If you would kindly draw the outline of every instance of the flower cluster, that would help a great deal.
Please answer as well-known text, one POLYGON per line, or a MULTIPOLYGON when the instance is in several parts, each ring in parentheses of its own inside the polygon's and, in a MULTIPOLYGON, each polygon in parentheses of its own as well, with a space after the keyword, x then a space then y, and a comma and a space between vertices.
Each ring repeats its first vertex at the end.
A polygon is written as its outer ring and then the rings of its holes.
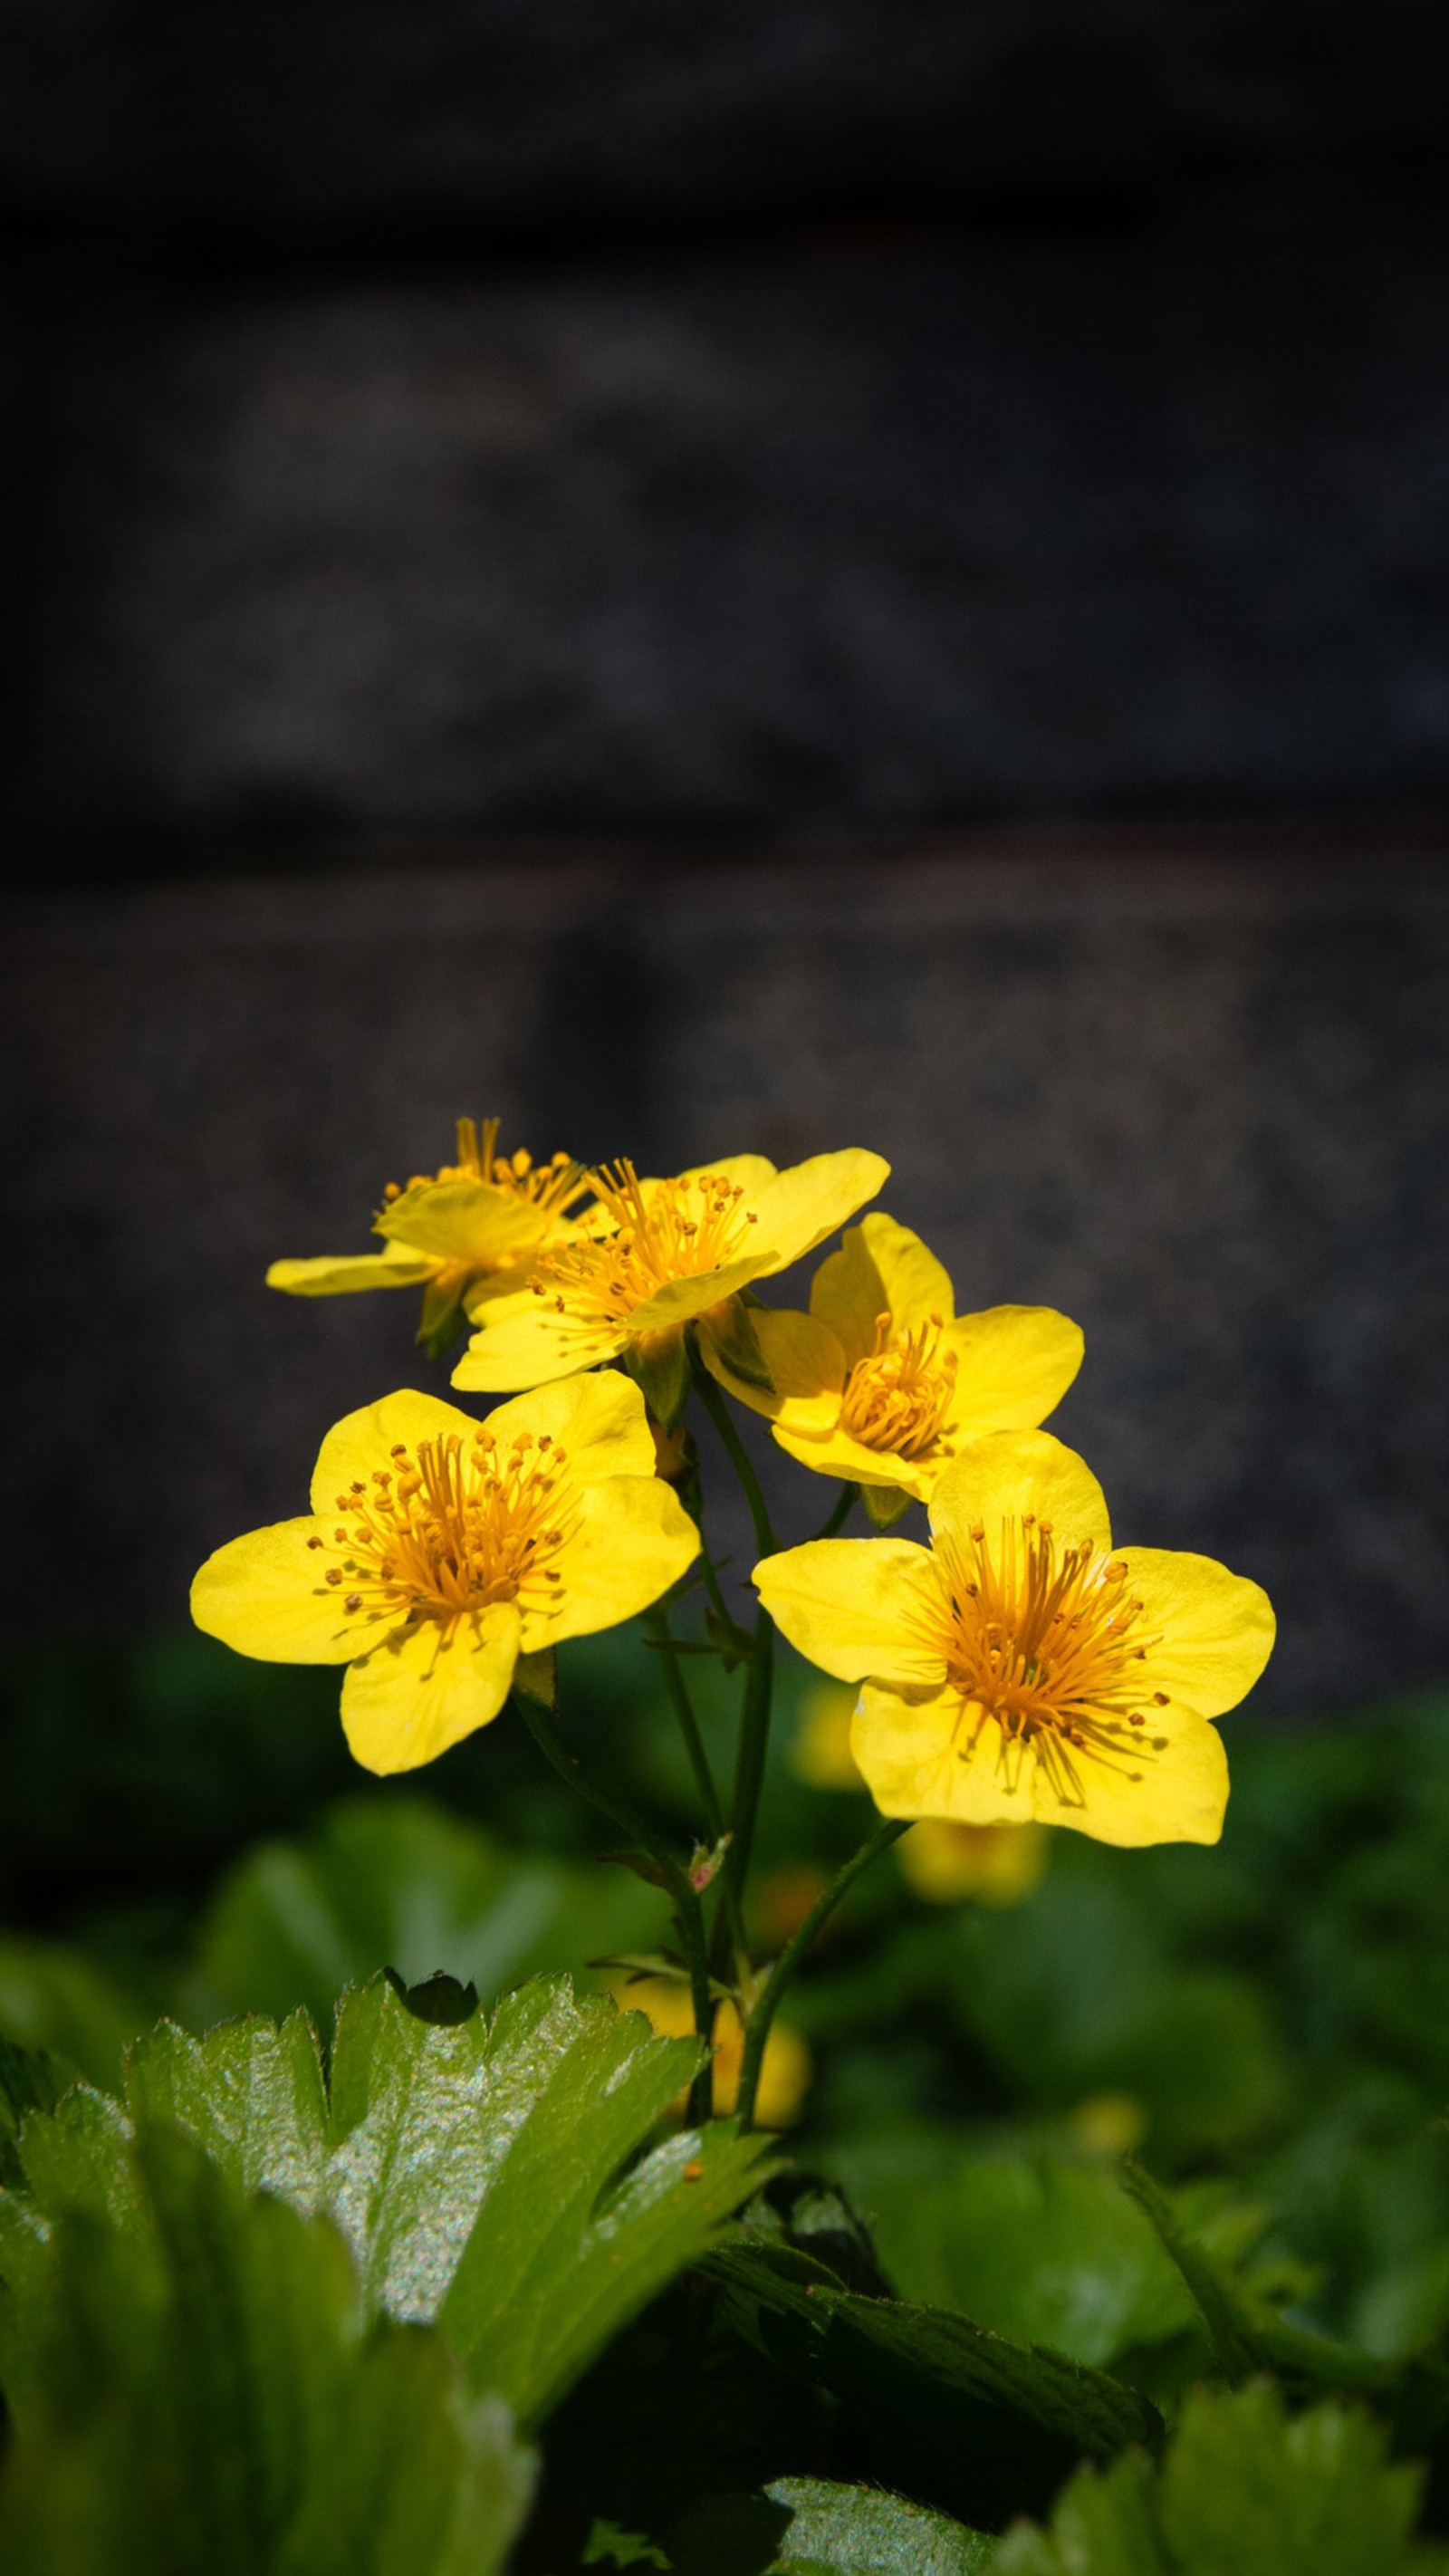
POLYGON ((1041 1826, 1066 1826, 1118 1845, 1218 1838, 1229 1786, 1216 1720, 1252 1687, 1273 1644, 1273 1612, 1260 1588, 1203 1556, 1115 1544, 1101 1488, 1082 1459, 1042 1428, 1082 1365, 1082 1333, 1055 1310, 1010 1304, 958 1315, 952 1278, 917 1233, 869 1203, 890 1167, 862 1148, 821 1154, 786 1170, 747 1154, 663 1178, 498 1150, 498 1122, 462 1121, 455 1163, 384 1193, 377 1254, 274 1264, 269 1281, 294 1295, 422 1285, 422 1342, 434 1354, 471 1325, 453 1386, 506 1399, 483 1418, 407 1389, 349 1415, 323 1441, 307 1515, 240 1537, 207 1560, 192 1590, 197 1623, 250 1656, 345 1665, 341 1714, 354 1755, 376 1773, 418 1767, 517 1703, 549 1760, 630 1833, 644 1871, 673 1894, 682 1949, 644 1962, 653 2015, 688 2014, 703 2037, 732 2030, 740 2114, 751 2115, 782 1983, 856 1869, 915 1820, 927 1827, 908 1877, 924 1896, 1013 1902, 1041 1869, 1041 1826), (887 1821, 761 1972, 751 1950, 746 1881, 765 1758, 773 1630, 851 1692, 847 1761, 887 1821), (597 1780, 554 1730, 556 1645, 647 1612, 700 1785, 707 1835, 689 1862, 597 1780), (743 1485, 759 1542, 753 1630, 729 1607, 706 1536, 699 1455, 686 1415, 695 1391, 743 1485), (779 1451, 839 1489, 823 1532, 782 1548, 728 1397, 765 1422, 779 1451), (680 1655, 713 1651, 746 1671, 733 1805, 725 1812, 697 1733, 680 1655), (836 1237, 799 1308, 765 1301, 760 1287, 836 1237), (669 1606, 703 1583, 705 1636, 675 1638, 669 1606), (924 1507, 930 1544, 890 1532, 912 1506, 924 1507), (859 1499, 873 1534, 835 1536, 859 1499))
POLYGON ((1114 1546, 1101 1488, 1080 1459, 1039 1428, 1078 1373, 1079 1328, 1054 1310, 1010 1305, 958 1316, 951 1277, 918 1235, 882 1211, 865 1215, 815 1269, 805 1310, 762 1303, 756 1286, 817 1248, 882 1187, 889 1166, 863 1149, 824 1154, 783 1172, 759 1156, 735 1156, 668 1178, 642 1179, 627 1161, 588 1174, 568 1155, 499 1154, 497 1122, 461 1121, 456 1164, 388 1190, 375 1224, 387 1247, 371 1257, 276 1263, 270 1282, 300 1295, 424 1283, 423 1337, 434 1343, 461 1311, 477 1326, 453 1375, 459 1389, 514 1396, 482 1423, 431 1397, 404 1391, 347 1418, 323 1443, 308 1516, 240 1539, 208 1560, 193 1594, 199 1624, 251 1655, 346 1664, 343 1719, 358 1760, 380 1771, 419 1765, 499 1713, 520 1658, 633 1615, 665 1595, 700 1553, 699 1523, 655 1468, 701 1364, 803 1467, 858 1487, 880 1532, 915 1501, 928 1507, 930 1548, 899 1537, 826 1538, 764 1555, 753 1577, 769 1615, 804 1656, 860 1690, 851 1753, 883 1814, 977 1826, 1065 1823, 1117 1843, 1217 1837, 1228 1787, 1215 1719, 1241 1699, 1267 1661, 1274 1622, 1263 1592, 1204 1557, 1114 1546))

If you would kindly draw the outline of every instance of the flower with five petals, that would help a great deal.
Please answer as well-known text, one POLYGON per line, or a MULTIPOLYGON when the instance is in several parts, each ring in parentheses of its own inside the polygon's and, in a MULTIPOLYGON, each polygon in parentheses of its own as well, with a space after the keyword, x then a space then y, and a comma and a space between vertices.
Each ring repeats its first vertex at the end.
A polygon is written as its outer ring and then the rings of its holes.
POLYGON ((1080 1327, 1051 1308, 1006 1305, 957 1318, 951 1276, 917 1235, 884 1212, 872 1211, 814 1273, 807 1313, 749 1303, 740 1326, 753 1335, 761 1366, 744 1375, 736 1360, 743 1336, 701 1334, 701 1347, 713 1371, 740 1400, 771 1419, 775 1439, 794 1459, 818 1472, 861 1484, 878 1522, 897 1518, 911 1498, 926 1501, 959 1448, 989 1431, 1036 1427, 1055 1407, 1078 1373, 1084 1349, 1080 1327))
POLYGON ((266 1284, 294 1295, 313 1297, 421 1285, 425 1294, 418 1341, 436 1357, 459 1330, 461 1315, 472 1316, 490 1296, 519 1287, 543 1246, 566 1237, 568 1212, 588 1193, 584 1170, 562 1151, 540 1166, 524 1148, 510 1156, 497 1153, 498 1119, 458 1121, 456 1163, 411 1179, 405 1188, 389 1183, 373 1230, 385 1239, 381 1253, 277 1260, 268 1268, 266 1284))
POLYGON ((641 1380, 656 1418, 670 1426, 682 1411, 689 1380, 684 1327, 759 1278, 783 1270, 813 1250, 882 1186, 890 1169, 881 1157, 860 1148, 818 1155, 782 1172, 762 1156, 738 1156, 667 1179, 641 1179, 627 1162, 590 1175, 597 1201, 572 1239, 542 1253, 528 1289, 494 1299, 452 1378, 459 1388, 499 1392, 533 1386, 616 1358, 641 1380))
POLYGON ((346 1417, 324 1439, 313 1480, 311 1514, 249 1533, 213 1553, 194 1579, 191 1608, 198 1626, 244 1654, 270 1661, 346 1664, 341 1712, 351 1750, 364 1767, 383 1774, 422 1765, 498 1715, 512 1686, 518 1657, 619 1623, 655 1602, 697 1555, 699 1534, 672 1490, 654 1475, 655 1447, 638 1387, 615 1371, 560 1382, 495 1410, 485 1424, 426 1394, 404 1390, 346 1417))
POLYGON ((885 1815, 991 1825, 1047 1821, 1123 1846, 1219 1839, 1228 1790, 1227 1762, 1212 1719, 1238 1704, 1264 1668, 1274 1638, 1273 1610, 1259 1586, 1198 1555, 1114 1545, 1102 1491, 1082 1460, 1045 1432, 994 1433, 964 1449, 938 1480, 930 1501, 931 1549, 890 1537, 814 1542, 763 1560, 753 1577, 769 1612, 799 1651, 839 1679, 865 1683, 852 1728, 852 1754, 885 1815))

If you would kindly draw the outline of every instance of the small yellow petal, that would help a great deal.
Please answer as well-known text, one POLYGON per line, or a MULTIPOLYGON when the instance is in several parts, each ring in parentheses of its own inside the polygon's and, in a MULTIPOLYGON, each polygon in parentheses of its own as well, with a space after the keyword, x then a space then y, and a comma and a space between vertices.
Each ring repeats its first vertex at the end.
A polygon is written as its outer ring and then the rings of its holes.
POLYGON ((361 1766, 384 1775, 420 1767, 493 1719, 505 1704, 519 1650, 520 1619, 514 1604, 500 1602, 451 1627, 428 1617, 395 1631, 349 1668, 342 1688, 342 1719, 350 1748, 361 1766))
POLYGON ((903 1539, 817 1540, 762 1560, 752 1577, 773 1620, 802 1655, 840 1680, 860 1680, 868 1674, 908 1686, 936 1686, 943 1678, 947 1606, 943 1580, 928 1551, 903 1539))
POLYGON ((398 1245, 378 1254, 279 1260, 268 1266, 266 1285, 297 1296, 317 1297, 415 1285, 431 1277, 439 1265, 435 1257, 398 1245))
POLYGON ((770 1272, 782 1270, 817 1247, 868 1199, 876 1194, 889 1176, 890 1166, 882 1157, 864 1149, 852 1148, 816 1156, 775 1175, 751 1202, 759 1249, 770 1272))
POLYGON ((1192 1712, 1166 1713, 1158 1733, 1118 1767, 1076 1756, 1081 1802, 1059 1796, 1046 1769, 1028 1756, 1007 1769, 999 1762, 1000 1736, 995 1722, 949 1687, 926 1699, 867 1685, 852 1727, 852 1751, 878 1806, 888 1816, 945 1818, 962 1824, 1019 1826, 1034 1821, 1065 1827, 1120 1847, 1139 1847, 1165 1841, 1215 1842, 1220 1836, 1228 1791, 1227 1758, 1215 1729, 1192 1712))
POLYGON ((921 1459, 904 1459, 894 1452, 872 1449, 837 1428, 824 1440, 796 1433, 793 1409, 788 1409, 774 1425, 774 1437, 781 1448, 802 1465, 837 1480, 865 1485, 896 1485, 910 1498, 928 1502, 945 1464, 951 1463, 928 1454, 921 1459))
POLYGON ((1082 1330, 1068 1318, 1049 1308, 1002 1306, 958 1319, 944 1335, 942 1347, 957 1353, 958 1371, 954 1397, 942 1426, 942 1436, 958 1446, 991 1431, 1035 1428, 1056 1407, 1080 1370, 1084 1348, 1082 1330))
POLYGON ((1128 1568, 1127 1588, 1143 1600, 1141 1631, 1148 1652, 1142 1669, 1144 1682, 1209 1719, 1235 1707, 1257 1681, 1267 1662, 1275 1639, 1275 1617, 1267 1595, 1252 1580, 1237 1576, 1213 1560, 1190 1553, 1133 1547, 1116 1551, 1128 1568))
POLYGON ((191 1612, 198 1628, 255 1659, 305 1663, 344 1663, 368 1642, 368 1633, 345 1614, 339 1592, 322 1580, 323 1556, 307 1543, 320 1531, 317 1520, 309 1515, 247 1533, 214 1552, 198 1571, 191 1589, 191 1612))
POLYGON ((374 1470, 389 1468, 392 1447, 400 1443, 415 1451, 421 1441, 460 1436, 471 1444, 480 1427, 477 1419, 440 1399, 413 1389, 395 1392, 343 1418, 324 1438, 312 1479, 311 1500, 314 1513, 334 1516, 338 1497, 356 1484, 368 1485, 374 1470))
POLYGON ((451 1378, 458 1388, 507 1394, 569 1377, 617 1356, 629 1341, 628 1327, 595 1325, 558 1312, 543 1299, 527 1291, 493 1301, 482 1328, 473 1335, 451 1378))
POLYGON ((1102 1489, 1081 1458, 1050 1435, 1038 1430, 1006 1430, 982 1437, 962 1450, 936 1482, 930 1504, 932 1529, 964 1544, 973 1525, 984 1523, 992 1537, 1002 1519, 1014 1520, 1028 1513, 1050 1522, 1061 1545, 1070 1546, 1089 1540, 1097 1547, 1111 1547, 1110 1525, 1102 1489))
POLYGON ((825 1259, 811 1284, 810 1310, 836 1333, 851 1365, 874 1349, 878 1318, 888 1313, 894 1333, 911 1330, 937 1314, 948 1323, 954 1314, 954 1289, 948 1272, 919 1236, 882 1211, 871 1211, 856 1228, 847 1229, 840 1249, 825 1259))
POLYGON ((556 1602, 547 1613, 525 1612, 523 1627, 524 1652, 613 1626, 649 1607, 687 1568, 699 1552, 699 1531, 671 1489, 657 1478, 629 1474, 586 1485, 576 1504, 576 1516, 552 1561, 560 1577, 556 1602))
POLYGON ((451 1262, 490 1265, 515 1264, 545 1241, 553 1228, 550 1212, 515 1194, 466 1179, 419 1184, 402 1193, 377 1219, 377 1231, 393 1240, 451 1262))
POLYGON ((569 1483, 588 1483, 628 1475, 653 1478, 657 1456, 642 1393, 635 1383, 619 1371, 605 1370, 551 1382, 494 1408, 488 1417, 488 1431, 504 1447, 522 1435, 547 1439, 565 1452, 569 1483))

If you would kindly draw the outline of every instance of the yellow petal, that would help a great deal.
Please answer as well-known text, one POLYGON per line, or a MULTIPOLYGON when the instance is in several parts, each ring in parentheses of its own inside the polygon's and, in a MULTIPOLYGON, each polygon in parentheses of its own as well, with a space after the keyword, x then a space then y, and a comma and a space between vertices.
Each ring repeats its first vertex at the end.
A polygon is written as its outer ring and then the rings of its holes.
POLYGON ((525 1610, 522 1643, 525 1652, 616 1625, 650 1606, 687 1568, 699 1552, 699 1531, 669 1486, 658 1479, 626 1474, 585 1486, 564 1542, 552 1561, 561 1578, 548 1615, 525 1610))
POLYGON ((312 1479, 311 1499, 314 1512, 335 1517, 337 1498, 355 1483, 368 1484, 374 1470, 389 1468, 391 1449, 400 1442, 416 1452, 419 1442, 458 1434, 470 1443, 480 1427, 477 1418, 429 1394, 407 1389, 395 1392, 343 1418, 324 1438, 312 1479))
POLYGON ((715 1376, 740 1400, 765 1417, 787 1423, 800 1438, 828 1435, 838 1418, 845 1373, 844 1357, 833 1333, 805 1312, 752 1306, 745 1309, 771 1388, 754 1386, 729 1369, 727 1355, 702 1331, 701 1348, 715 1376))
MULTIPOLYGON (((719 1176, 752 1198, 776 1177, 776 1167, 766 1156, 744 1154, 701 1164, 676 1177, 686 1182, 702 1177, 719 1176)), ((661 1185, 656 1181, 642 1184, 646 1192, 661 1185)))
POLYGON ((392 1239, 449 1261, 488 1265, 516 1263, 544 1241, 550 1230, 550 1213, 516 1194, 470 1180, 422 1183, 402 1193, 377 1219, 377 1231, 392 1239))
POLYGON ((752 1201, 758 1245, 769 1271, 779 1271, 813 1250, 883 1186, 891 1168, 883 1158, 864 1149, 852 1148, 816 1156, 777 1174, 752 1201))
POLYGON ((836 1333, 851 1365, 874 1349, 878 1316, 889 1313, 895 1333, 912 1329, 936 1313, 948 1322, 954 1314, 954 1291, 948 1272, 917 1235, 884 1212, 871 1211, 856 1228, 847 1229, 841 1248, 825 1259, 811 1284, 810 1309, 836 1333))
POLYGON ((525 1433, 536 1441, 545 1436, 566 1454, 566 1476, 571 1484, 632 1475, 653 1478, 657 1456, 642 1393, 634 1382, 619 1371, 607 1370, 555 1381, 496 1407, 488 1417, 488 1431, 504 1446, 525 1433))
POLYGON ((943 1347, 955 1350, 959 1364, 954 1398, 942 1427, 942 1437, 958 1445, 994 1430, 1035 1428, 1055 1408, 1079 1372, 1085 1343, 1079 1326, 1053 1309, 1002 1305, 958 1320, 943 1337, 943 1347))
POLYGON ((513 1603, 496 1604, 451 1628, 430 1618, 395 1630, 366 1655, 350 1665, 342 1686, 342 1720, 352 1754, 362 1766, 381 1775, 412 1769, 430 1761, 499 1714, 508 1694, 519 1649, 520 1620, 513 1603))
POLYGON ((668 1281, 632 1310, 627 1320, 627 1333, 632 1336, 676 1328, 736 1294, 771 1266, 768 1254, 762 1251, 692 1277, 668 1281))
POLYGON ((1004 1431, 985 1436, 964 1448, 937 1480, 929 1503, 933 1533, 945 1533, 964 1545, 973 1524, 984 1524, 990 1538, 1002 1519, 1014 1519, 1029 1512, 1051 1522, 1061 1544, 1069 1546, 1089 1539, 1098 1547, 1111 1546, 1110 1522, 1101 1488, 1081 1458, 1047 1433, 1038 1430, 1004 1431))
POLYGON ((800 1463, 819 1473, 864 1485, 896 1485, 912 1498, 928 1501, 946 1461, 927 1456, 916 1460, 905 1459, 893 1452, 873 1450, 837 1428, 824 1440, 796 1433, 793 1410, 785 1410, 774 1426, 774 1436, 779 1446, 800 1463))
POLYGON ((562 1313, 528 1290, 493 1302, 481 1329, 473 1335, 451 1378, 458 1388, 502 1393, 535 1387, 570 1376, 615 1357, 626 1346, 629 1335, 627 1327, 597 1326, 562 1313))
POLYGON ((325 1558, 307 1543, 319 1531, 316 1518, 305 1516, 250 1532, 215 1551, 196 1574, 191 1591, 191 1611, 197 1626, 242 1653, 257 1659, 304 1663, 346 1662, 368 1638, 344 1612, 339 1592, 321 1579, 325 1558))
POLYGON ((435 1257, 398 1245, 378 1254, 277 1260, 267 1268, 266 1285, 300 1296, 325 1296, 377 1289, 405 1287, 428 1279, 439 1266, 435 1257))
POLYGON ((767 1558, 756 1566, 752 1578, 770 1615, 791 1643, 809 1660, 841 1680, 859 1680, 868 1675, 910 1686, 935 1686, 943 1677, 947 1608, 941 1575, 928 1552, 906 1540, 817 1540, 767 1558))
POLYGON ((1263 1672, 1275 1639, 1275 1618, 1269 1598, 1255 1582, 1235 1575, 1215 1561, 1190 1553, 1133 1547, 1116 1551, 1128 1568, 1128 1589, 1145 1604, 1138 1633, 1161 1642, 1149 1645, 1142 1675, 1145 1684, 1168 1693, 1172 1704, 1180 1700, 1205 1719, 1234 1708, 1263 1672))
POLYGON ((994 1720, 987 1720, 969 1760, 961 1757, 975 1733, 979 1715, 954 1687, 921 1699, 867 1686, 852 1727, 851 1750, 882 1813, 900 1817, 934 1817, 972 1825, 1054 1824, 1124 1848, 1170 1841, 1215 1842, 1220 1836, 1228 1791, 1227 1760, 1215 1729, 1192 1712, 1164 1713, 1164 1725, 1118 1769, 1074 1754, 1081 1803, 1059 1798, 1046 1771, 1030 1757, 1020 1760, 1012 1789, 998 1763, 1000 1739, 994 1720))

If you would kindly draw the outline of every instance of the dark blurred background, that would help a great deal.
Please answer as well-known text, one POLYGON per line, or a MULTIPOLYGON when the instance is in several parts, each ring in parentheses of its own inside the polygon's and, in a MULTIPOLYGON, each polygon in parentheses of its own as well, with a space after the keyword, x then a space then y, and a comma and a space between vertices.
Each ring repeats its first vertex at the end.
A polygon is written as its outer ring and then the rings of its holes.
POLYGON ((503 1114, 507 1139, 664 1165, 751 1147, 785 1158, 857 1141, 893 1158, 887 1203, 949 1258, 962 1304, 1050 1299, 1086 1325, 1088 1368, 1058 1422, 1103 1472, 1123 1535, 1219 1552, 1274 1591, 1284 1632, 1263 1705, 1314 1710, 1449 1670, 1449 884, 1449 54, 1438 0, 570 0, 5 0, 0 20, 5 555, 8 1172, 5 1614, 11 1632, 97 1631, 180 1617, 192 1565, 241 1526, 295 1509, 320 1430, 344 1408, 417 1374, 406 1299, 293 1304, 261 1286, 269 1257, 362 1246, 382 1182, 439 1160, 459 1109, 503 1114))

